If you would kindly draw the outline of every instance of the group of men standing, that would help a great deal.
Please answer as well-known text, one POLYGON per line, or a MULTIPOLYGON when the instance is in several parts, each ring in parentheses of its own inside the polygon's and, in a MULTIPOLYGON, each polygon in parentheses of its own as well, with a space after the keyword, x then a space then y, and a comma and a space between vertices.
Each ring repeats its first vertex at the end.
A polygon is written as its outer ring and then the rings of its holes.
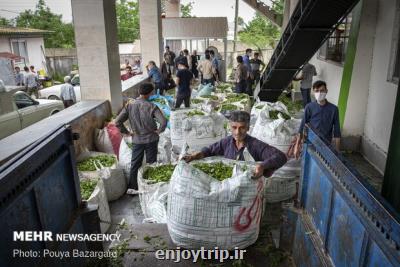
POLYGON ((35 68, 33 65, 29 67, 27 66, 24 67, 24 72, 21 72, 21 71, 20 67, 16 66, 15 69, 15 81, 17 86, 24 86, 25 91, 31 96, 32 94, 37 98, 39 97, 38 93, 39 87, 39 78, 38 74, 35 70, 35 68))
MULTIPOLYGON (((167 46, 164 55, 164 61, 160 70, 152 60, 146 67, 153 83, 146 83, 142 84, 139 91, 140 95, 137 99, 124 107, 116 119, 116 124, 123 134, 131 135, 134 144, 132 152, 131 172, 128 193, 137 193, 138 188, 137 179, 137 173, 142 164, 144 154, 146 154, 146 163, 153 163, 157 161, 157 155, 159 134, 166 129, 167 121, 160 109, 153 103, 147 100, 154 93, 154 89, 161 89, 166 78, 172 79, 172 74, 175 73, 177 87, 175 108, 179 108, 183 102, 189 108, 191 91, 190 86, 191 82, 195 77, 194 68, 199 71, 203 83, 215 83, 213 68, 212 52, 207 53, 201 61, 189 60, 189 54, 185 51, 179 56, 180 60, 176 60, 175 55, 167 46), (132 132, 128 131, 123 124, 126 120, 130 121, 132 132)), ((269 145, 248 135, 250 119, 250 114, 244 111, 233 111, 230 118, 230 126, 232 134, 216 143, 204 148, 199 152, 190 155, 186 155, 183 159, 187 162, 205 157, 218 155, 233 159, 244 160, 243 152, 246 148, 255 160, 260 162, 254 171, 255 178, 263 175, 267 177, 286 163, 287 157, 284 153, 269 145)), ((333 142, 337 150, 339 150, 341 133, 340 128, 338 108, 326 99, 328 90, 325 81, 312 82, 312 78, 316 73, 315 67, 308 63, 303 66, 301 75, 294 79, 301 80, 302 94, 305 107, 305 111, 292 153, 297 159, 300 155, 304 138, 303 131, 306 124, 317 130, 321 137, 328 142, 333 142), (310 96, 311 86, 317 101, 311 102, 310 96)), ((258 57, 258 52, 252 57, 252 49, 246 49, 246 55, 237 57, 238 66, 235 73, 236 93, 252 93, 252 85, 260 80, 261 66, 266 66, 258 57)))
POLYGON ((259 53, 255 51, 253 59, 251 58, 253 53, 252 49, 246 49, 245 55, 241 56, 237 56, 236 60, 238 64, 235 71, 235 93, 246 93, 252 96, 253 92, 253 85, 258 83, 260 79, 260 75, 262 70, 265 66, 264 62, 259 58, 259 53))

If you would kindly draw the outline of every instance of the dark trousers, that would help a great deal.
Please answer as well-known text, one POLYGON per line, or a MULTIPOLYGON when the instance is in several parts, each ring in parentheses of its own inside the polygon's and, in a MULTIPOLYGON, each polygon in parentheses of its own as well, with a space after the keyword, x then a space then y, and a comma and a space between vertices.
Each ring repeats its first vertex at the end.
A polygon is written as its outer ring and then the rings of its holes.
POLYGON ((248 77, 246 83, 247 81, 246 88, 246 93, 250 96, 254 95, 253 94, 253 88, 252 88, 254 83, 254 79, 250 77, 248 77))
POLYGON ((246 93, 247 84, 246 80, 241 80, 240 82, 236 83, 235 90, 236 93, 246 93))
POLYGON ((142 165, 143 157, 144 157, 144 153, 146 153, 146 163, 153 163, 157 161, 158 144, 158 140, 153 142, 145 144, 134 144, 132 148, 132 155, 131 164, 130 177, 128 187, 129 188, 133 189, 138 190, 137 174, 139 169, 142 165))
POLYGON ((175 108, 180 108, 181 104, 184 102, 186 108, 190 107, 190 95, 186 96, 177 95, 175 106, 175 108))
POLYGON ((257 84, 260 80, 260 71, 253 71, 253 77, 254 77, 253 81, 256 86, 257 84))
POLYGON ((311 100, 310 94, 311 88, 304 89, 302 88, 299 90, 301 90, 303 105, 304 108, 309 102, 310 104, 311 100))
POLYGON ((74 101, 72 100, 63 100, 64 107, 67 108, 73 105, 74 103, 74 101))
POLYGON ((198 78, 199 74, 198 69, 197 71, 197 66, 193 66, 191 70, 193 74, 195 77, 196 78, 198 78))
POLYGON ((163 95, 164 93, 164 88, 162 82, 155 82, 155 91, 156 93, 158 88, 159 90, 160 95, 163 95))
POLYGON ((214 78, 210 78, 212 79, 204 79, 202 80, 202 84, 209 84, 209 83, 214 86, 214 80, 215 82, 214 78))

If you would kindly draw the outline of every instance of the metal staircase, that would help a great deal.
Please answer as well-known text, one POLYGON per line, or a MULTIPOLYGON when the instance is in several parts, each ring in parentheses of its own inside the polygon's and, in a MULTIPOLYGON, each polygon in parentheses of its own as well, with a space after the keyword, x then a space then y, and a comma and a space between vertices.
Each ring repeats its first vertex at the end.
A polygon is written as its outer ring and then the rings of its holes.
POLYGON ((259 0, 242 0, 246 3, 251 7, 265 16, 274 24, 279 27, 282 27, 282 14, 277 13, 273 10, 266 4, 263 2, 259 0))
POLYGON ((285 29, 263 74, 259 84, 260 88, 259 96, 261 100, 268 101, 275 101, 282 91, 287 87, 298 70, 305 63, 313 56, 338 25, 352 10, 359 0, 299 0, 299 1, 285 29))

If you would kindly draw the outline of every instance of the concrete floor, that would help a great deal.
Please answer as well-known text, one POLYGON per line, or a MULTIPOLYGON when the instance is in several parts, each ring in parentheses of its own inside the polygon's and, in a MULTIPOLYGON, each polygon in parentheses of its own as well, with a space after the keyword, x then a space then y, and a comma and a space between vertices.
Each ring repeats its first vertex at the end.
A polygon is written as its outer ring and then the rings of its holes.
POLYGON ((231 260, 221 263, 217 260, 200 260, 194 263, 191 259, 182 261, 177 263, 172 260, 157 260, 155 257, 155 251, 159 249, 163 250, 168 249, 177 249, 170 238, 166 224, 162 224, 142 223, 144 218, 141 210, 138 196, 132 196, 126 195, 118 200, 110 203, 110 208, 112 220, 112 225, 109 232, 118 232, 122 234, 122 242, 114 244, 107 244, 105 245, 125 252, 119 264, 123 266, 228 266, 241 267, 250 266, 259 267, 264 266, 278 267, 293 266, 289 254, 281 250, 276 248, 279 237, 280 224, 281 220, 281 204, 267 204, 263 218, 259 236, 256 243, 246 249, 243 261, 237 260, 231 260), (123 220, 125 222, 122 226, 118 224, 123 220))
POLYGON ((381 191, 383 180, 383 175, 376 170, 360 153, 356 152, 352 152, 350 153, 343 153, 343 155, 349 162, 351 166, 355 168, 368 183, 376 190, 380 193, 381 191))

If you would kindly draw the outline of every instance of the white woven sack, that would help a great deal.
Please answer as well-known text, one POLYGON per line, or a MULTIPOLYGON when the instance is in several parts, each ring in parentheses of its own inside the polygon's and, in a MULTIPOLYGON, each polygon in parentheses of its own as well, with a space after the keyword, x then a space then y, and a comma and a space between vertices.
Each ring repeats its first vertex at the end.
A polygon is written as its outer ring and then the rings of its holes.
POLYGON ((102 179, 103 180, 106 193, 108 202, 109 201, 113 201, 118 199, 123 195, 124 195, 127 189, 127 182, 124 174, 123 169, 119 168, 113 169, 105 167, 104 169, 104 167, 99 170, 101 180, 102 179))
POLYGON ((171 140, 170 131, 167 127, 164 132, 160 134, 158 146, 158 150, 157 161, 159 163, 167 163, 171 162, 171 151, 172 147, 171 140))
POLYGON ((265 198, 267 203, 274 203, 279 202, 290 199, 291 198, 296 195, 296 184, 298 183, 299 179, 298 177, 278 177, 272 176, 267 179, 264 195, 265 198))
POLYGON ((130 170, 131 166, 132 151, 128 146, 126 141, 125 138, 122 138, 119 151, 119 167, 122 169, 126 179, 127 183, 129 183, 130 170))
POLYGON ((150 180, 144 179, 143 175, 148 167, 160 166, 164 164, 152 164, 150 165, 146 165, 139 169, 138 174, 138 181, 139 197, 142 210, 144 215, 147 220, 157 223, 166 223, 166 215, 167 197, 169 186, 169 182, 161 182, 155 183, 150 180))
MULTIPOLYGON (((96 171, 78 171, 78 174, 81 180, 86 178, 91 179, 96 179, 100 177, 100 171, 101 167, 99 165, 96 171)), ((80 162, 90 157, 92 157, 100 155, 107 155, 115 157, 116 156, 112 153, 110 154, 99 152, 85 150, 87 151, 82 152, 78 158, 77 157, 77 162, 80 162)), ((107 168, 114 169, 118 168, 119 164, 118 160, 116 160, 116 163, 109 167, 107 168)))
POLYGON ((252 132, 252 128, 253 128, 258 118, 261 111, 273 105, 273 103, 260 101, 259 100, 257 97, 257 101, 253 106, 251 110, 250 129, 251 127, 250 132, 252 132), (258 107, 263 107, 261 108, 256 108, 258 107))
POLYGON ((282 118, 281 114, 278 114, 278 119, 273 120, 269 118, 269 113, 270 109, 267 105, 266 108, 261 111, 254 127, 252 130, 251 135, 256 138, 264 142, 277 148, 286 154, 291 144, 294 135, 297 133, 299 125, 301 121, 296 119, 286 120, 282 118))
POLYGON ((114 154, 114 151, 111 140, 109 137, 109 135, 106 127, 102 128, 104 129, 95 129, 94 138, 94 143, 97 151, 98 151, 109 154, 114 154))
POLYGON ((196 116, 188 117, 186 114, 194 109, 179 109, 181 110, 172 111, 170 118, 170 130, 172 147, 182 147, 183 143, 188 143, 191 149, 195 151, 214 143, 226 136, 226 132, 224 126, 225 118, 221 114, 215 113, 206 114, 202 116, 196 116))
POLYGON ((102 179, 99 179, 97 184, 94 190, 88 200, 87 200, 89 204, 94 204, 98 205, 98 213, 100 221, 100 225, 101 233, 106 233, 108 230, 110 226, 111 218, 109 206, 107 199, 107 197, 102 179))
MULTIPOLYGON (((132 149, 128 147, 128 142, 131 143, 131 138, 124 137, 121 141, 119 152, 119 163, 118 167, 122 169, 127 182, 127 184, 129 184, 130 174, 131 165, 132 153, 132 149)), ((146 160, 146 156, 144 155, 143 159, 142 164, 145 164, 146 160)))
MULTIPOLYGON (((237 172, 230 178, 223 181, 218 181, 183 161, 180 161, 174 171, 169 187, 167 211, 167 223, 170 236, 175 244, 182 247, 198 249, 202 247, 209 250, 214 248, 225 249, 244 248, 254 243, 258 238, 263 202, 263 190, 265 181, 264 177, 257 179, 251 179, 252 169, 241 173, 237 172)), ((255 163, 243 162, 220 158, 216 159, 202 160, 206 162, 222 161, 226 164, 236 164, 243 166, 254 167, 255 163)))
POLYGON ((276 171, 275 171, 271 177, 267 179, 264 194, 267 203, 271 203, 280 202, 289 199, 296 195, 297 185, 299 178, 301 169, 300 164, 300 160, 290 159, 286 164, 276 171))

